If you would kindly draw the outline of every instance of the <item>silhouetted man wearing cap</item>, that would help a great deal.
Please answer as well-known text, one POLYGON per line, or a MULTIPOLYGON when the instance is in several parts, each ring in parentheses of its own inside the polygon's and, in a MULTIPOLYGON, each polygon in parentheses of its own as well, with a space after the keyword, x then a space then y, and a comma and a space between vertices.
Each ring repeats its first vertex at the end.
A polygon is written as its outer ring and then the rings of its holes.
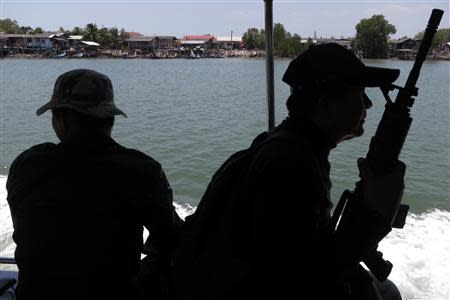
MULTIPOLYGON (((45 143, 34 146, 17 157, 10 169, 7 185, 8 197, 14 228, 13 239, 17 245, 15 256, 19 270, 18 299, 138 299, 145 276, 139 276, 141 254, 143 250, 143 225, 149 230, 150 236, 147 242, 152 248, 152 261, 156 261, 161 277, 168 276, 170 259, 181 220, 175 212, 172 201, 172 191, 160 164, 150 157, 136 150, 124 148, 110 137, 115 115, 127 116, 114 104, 113 88, 109 77, 91 70, 79 69, 62 74, 56 81, 51 100, 37 111, 38 116, 51 108, 53 129, 61 142, 57 144, 45 143)), ((144 288, 151 289, 147 281, 144 288)))
MULTIPOLYGON (((204 240, 186 249, 219 249, 217 253, 202 253, 193 259, 198 267, 197 278, 204 276, 191 296, 195 299, 373 299, 381 293, 385 299, 399 299, 398 289, 390 282, 380 285, 381 291, 376 291, 373 284, 369 284, 356 294, 359 286, 349 284, 351 278, 360 276, 359 264, 366 253, 380 241, 391 229, 392 222, 401 200, 405 167, 402 162, 391 175, 379 179, 370 172, 364 159, 359 159, 358 164, 365 194, 363 203, 359 203, 354 224, 335 235, 330 234, 331 188, 329 154, 340 142, 362 135, 366 110, 373 106, 364 91, 365 87, 377 87, 390 84, 400 75, 398 70, 367 67, 350 51, 336 44, 325 44, 311 47, 292 61, 282 79, 291 86, 291 94, 287 102, 289 116, 271 132, 259 135, 253 142, 254 153, 246 170, 236 174, 238 178, 232 187, 223 187, 223 191, 232 190, 231 204, 223 204, 223 210, 229 211, 220 222, 218 216, 202 227, 213 228, 205 234, 210 240, 204 240), (222 248, 208 245, 220 245, 220 238, 229 238, 222 248), (214 263, 221 260, 228 263, 214 263), (208 268, 213 264, 217 269, 208 268)), ((236 168, 238 158, 232 156, 221 170, 236 168)), ((187 218, 186 225, 194 227, 194 223, 208 218, 194 215, 191 219, 187 218)), ((184 269, 183 276, 188 279, 189 270, 184 269)), ((208 207, 208 203, 200 203, 199 208, 208 207)), ((216 174, 213 181, 221 177, 216 174)))

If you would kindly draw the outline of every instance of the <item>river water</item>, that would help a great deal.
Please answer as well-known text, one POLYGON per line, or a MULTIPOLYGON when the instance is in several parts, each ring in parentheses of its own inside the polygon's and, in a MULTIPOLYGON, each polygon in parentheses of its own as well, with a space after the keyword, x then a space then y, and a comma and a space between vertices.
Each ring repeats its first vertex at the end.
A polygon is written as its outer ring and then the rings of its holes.
MULTIPOLYGON (((0 85, 0 256, 13 256, 14 246, 11 237, 12 228, 5 185, 10 164, 19 153, 35 144, 47 141, 58 142, 51 128, 49 112, 38 118, 34 111, 50 98, 54 81, 59 74, 75 68, 91 68, 106 74, 113 80, 117 105, 128 114, 128 118, 117 117, 112 136, 123 145, 141 150, 161 162, 173 189, 178 212, 184 216, 192 213, 214 172, 230 154, 249 145, 255 135, 266 129, 265 62, 261 59, 241 59, 159 60, 137 59, 130 60, 114 59, 8 59, 1 60, 0 85)), ((418 83, 419 93, 412 111, 413 123, 401 156, 407 166, 404 202, 412 207, 404 230, 395 230, 380 244, 380 248, 394 265, 391 279, 397 283, 405 299, 449 299, 450 242, 447 235, 450 230, 450 149, 449 62, 426 62, 418 83)), ((358 178, 356 159, 365 155, 369 141, 383 112, 384 100, 378 89, 367 89, 375 105, 368 113, 365 125, 367 131, 363 137, 339 145, 331 154, 333 190, 332 196, 335 202, 344 190, 353 187, 358 178)), ((289 93, 289 87, 280 81, 289 60, 275 60, 276 102, 276 123, 282 121, 286 114, 285 101, 289 93)), ((366 64, 375 66, 397 68, 402 71, 397 83, 403 86, 413 63, 408 61, 368 60, 366 64)))

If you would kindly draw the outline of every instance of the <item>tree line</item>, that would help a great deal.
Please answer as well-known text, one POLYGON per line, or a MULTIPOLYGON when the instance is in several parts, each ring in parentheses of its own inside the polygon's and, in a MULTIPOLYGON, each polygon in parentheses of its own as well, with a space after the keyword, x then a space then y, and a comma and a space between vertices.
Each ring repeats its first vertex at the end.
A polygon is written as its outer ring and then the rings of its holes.
MULTIPOLYGON (((363 19, 355 26, 356 34, 354 38, 351 38, 352 42, 352 47, 356 50, 363 53, 363 57, 371 59, 388 58, 388 41, 391 35, 396 33, 396 29, 394 25, 389 23, 383 15, 374 15, 368 19, 363 19)), ((306 43, 301 43, 301 37, 297 34, 292 34, 286 31, 282 24, 276 23, 273 28, 274 40, 274 55, 282 57, 291 57, 297 55, 309 47, 313 42, 311 38, 307 39, 306 43)), ((265 33, 264 29, 250 28, 243 34, 243 41, 247 49, 254 50, 265 50, 265 33)), ((433 40, 431 47, 434 48, 445 43, 450 42, 450 28, 444 28, 438 30, 433 40)), ((424 32, 419 32, 414 38, 419 38, 423 36, 424 32)))
MULTIPOLYGON (((285 29, 283 24, 279 23, 275 23, 273 28, 274 50, 274 55, 282 57, 289 57, 294 56, 299 53, 308 48, 310 44, 312 44, 312 39, 308 39, 307 43, 301 44, 301 37, 297 34, 292 34, 285 29)), ((265 29, 249 28, 244 34, 242 39, 245 45, 246 49, 253 50, 265 50, 265 29)))
MULTIPOLYGON (((95 23, 90 23, 83 27, 75 27, 71 30, 65 30, 61 26, 58 31, 71 35, 82 35, 84 40, 96 42, 105 47, 113 49, 125 49, 127 45, 125 41, 129 38, 129 34, 123 28, 119 30, 117 27, 108 28, 104 27, 99 28, 95 23)), ((45 31, 40 27, 33 28, 29 26, 20 26, 17 21, 8 18, 6 19, 0 19, 0 31, 9 34, 37 34, 42 33, 45 31)))

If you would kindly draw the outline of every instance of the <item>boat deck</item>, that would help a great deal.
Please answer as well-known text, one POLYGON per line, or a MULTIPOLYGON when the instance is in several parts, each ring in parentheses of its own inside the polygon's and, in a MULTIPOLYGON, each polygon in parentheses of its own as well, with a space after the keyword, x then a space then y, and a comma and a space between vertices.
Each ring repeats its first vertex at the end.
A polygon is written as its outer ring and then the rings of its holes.
POLYGON ((8 289, 7 292, 2 295, 0 295, 0 300, 6 300, 15 299, 13 289, 16 287, 17 283, 18 272, 14 271, 6 271, 0 270, 0 291, 2 291, 3 287, 9 283, 10 283, 12 278, 13 279, 17 281, 16 282, 13 287, 8 289))

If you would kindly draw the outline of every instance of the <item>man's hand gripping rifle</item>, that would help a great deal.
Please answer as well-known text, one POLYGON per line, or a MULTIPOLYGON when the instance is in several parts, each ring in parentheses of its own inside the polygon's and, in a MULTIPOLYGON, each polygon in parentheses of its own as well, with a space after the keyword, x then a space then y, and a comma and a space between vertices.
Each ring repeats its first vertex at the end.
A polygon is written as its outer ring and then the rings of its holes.
MULTIPOLYGON (((389 178, 389 174, 398 169, 401 163, 398 159, 412 121, 410 110, 414 103, 414 98, 418 93, 416 85, 422 65, 425 60, 435 33, 443 14, 443 10, 433 9, 422 41, 415 60, 414 65, 403 88, 395 85, 380 87, 387 102, 384 112, 375 134, 371 140, 368 152, 364 163, 373 175, 380 178, 389 178), (395 89, 399 90, 395 102, 390 99, 389 92, 395 89)), ((343 193, 332 217, 331 226, 337 231, 351 225, 351 220, 348 216, 353 214, 354 204, 363 203, 363 196, 369 191, 364 191, 363 182, 359 180, 353 193, 347 190, 343 193)), ((362 260, 379 281, 387 280, 392 268, 392 264, 382 258, 382 253, 377 250, 377 245, 362 260)), ((390 209, 391 220, 386 220, 395 228, 403 228, 409 207, 400 203, 401 193, 394 202, 383 206, 390 209)), ((376 201, 385 201, 388 199, 376 199, 376 201)))

